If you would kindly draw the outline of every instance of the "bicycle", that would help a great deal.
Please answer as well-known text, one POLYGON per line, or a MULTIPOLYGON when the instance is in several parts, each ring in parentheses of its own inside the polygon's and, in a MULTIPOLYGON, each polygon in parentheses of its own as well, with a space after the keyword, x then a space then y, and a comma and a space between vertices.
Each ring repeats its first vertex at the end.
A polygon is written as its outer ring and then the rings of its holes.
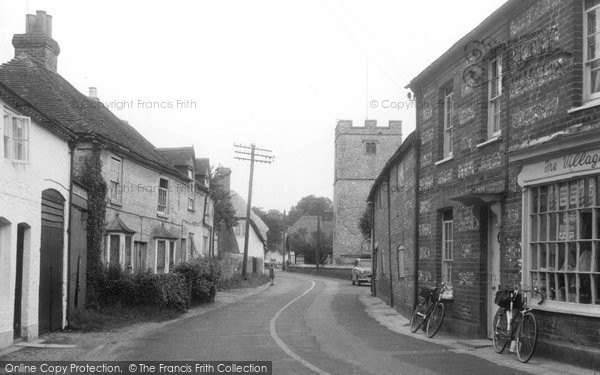
POLYGON ((439 287, 427 287, 421 290, 417 305, 410 319, 410 331, 414 333, 424 324, 423 330, 429 338, 433 337, 438 331, 443 321, 445 313, 445 307, 444 300, 453 300, 453 289, 442 283, 440 293, 436 293, 439 287))
POLYGON ((523 290, 519 293, 518 289, 498 291, 496 294, 495 303, 500 306, 494 318, 493 325, 494 332, 493 337, 494 350, 498 353, 502 353, 505 349, 508 343, 511 342, 511 351, 516 351, 519 360, 523 363, 528 362, 532 356, 536 346, 538 331, 536 319, 531 308, 527 308, 527 293, 536 293, 540 295, 541 299, 538 304, 543 303, 544 299, 542 295, 536 287, 530 290, 523 290), (513 340, 515 345, 513 350, 513 340))

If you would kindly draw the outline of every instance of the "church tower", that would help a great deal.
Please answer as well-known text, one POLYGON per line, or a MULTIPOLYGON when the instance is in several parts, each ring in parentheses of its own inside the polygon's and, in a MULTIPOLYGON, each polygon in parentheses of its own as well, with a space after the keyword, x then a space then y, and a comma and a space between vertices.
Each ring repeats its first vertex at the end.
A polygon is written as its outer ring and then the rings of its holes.
POLYGON ((385 164, 402 143, 402 121, 389 121, 388 126, 377 126, 376 120, 366 120, 364 126, 353 126, 352 120, 340 120, 336 126, 335 135, 334 196, 333 194, 334 217, 333 256, 335 262, 348 263, 360 253, 369 252, 369 243, 363 239, 358 226, 359 220, 366 207, 366 202, 371 186, 385 164))

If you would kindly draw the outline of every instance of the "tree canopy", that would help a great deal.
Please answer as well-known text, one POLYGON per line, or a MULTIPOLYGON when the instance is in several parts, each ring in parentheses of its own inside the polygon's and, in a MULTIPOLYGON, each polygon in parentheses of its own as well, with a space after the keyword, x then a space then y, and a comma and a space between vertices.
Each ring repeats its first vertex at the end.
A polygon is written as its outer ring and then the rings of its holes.
POLYGON ((225 177, 221 174, 221 170, 218 168, 210 173, 210 195, 214 202, 214 226, 217 228, 221 226, 226 226, 227 228, 231 228, 237 224, 235 216, 235 211, 231 203, 229 192, 225 191, 220 183, 222 178, 225 177))

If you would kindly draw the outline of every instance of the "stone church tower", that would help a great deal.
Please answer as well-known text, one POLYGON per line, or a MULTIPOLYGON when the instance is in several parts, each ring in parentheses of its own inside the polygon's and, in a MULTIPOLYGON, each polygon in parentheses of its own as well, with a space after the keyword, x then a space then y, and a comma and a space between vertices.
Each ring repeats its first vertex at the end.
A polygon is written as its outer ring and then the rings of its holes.
POLYGON ((368 240, 363 243, 363 238, 358 227, 358 222, 366 207, 366 202, 371 186, 387 161, 394 153, 402 143, 402 121, 389 121, 388 126, 377 126, 376 120, 366 120, 364 126, 353 126, 352 120, 340 120, 336 126, 335 139, 334 192, 333 198, 334 214, 333 257, 336 263, 348 263, 360 252, 370 252, 368 240))

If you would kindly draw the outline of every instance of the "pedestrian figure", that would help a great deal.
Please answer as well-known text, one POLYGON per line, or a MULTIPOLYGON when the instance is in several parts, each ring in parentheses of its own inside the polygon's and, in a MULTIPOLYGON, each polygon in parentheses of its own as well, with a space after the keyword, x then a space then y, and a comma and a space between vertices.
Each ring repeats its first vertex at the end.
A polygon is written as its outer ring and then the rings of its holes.
POLYGON ((274 283, 275 273, 273 264, 270 264, 269 269, 269 278, 270 276, 271 284, 269 285, 274 285, 274 283))

